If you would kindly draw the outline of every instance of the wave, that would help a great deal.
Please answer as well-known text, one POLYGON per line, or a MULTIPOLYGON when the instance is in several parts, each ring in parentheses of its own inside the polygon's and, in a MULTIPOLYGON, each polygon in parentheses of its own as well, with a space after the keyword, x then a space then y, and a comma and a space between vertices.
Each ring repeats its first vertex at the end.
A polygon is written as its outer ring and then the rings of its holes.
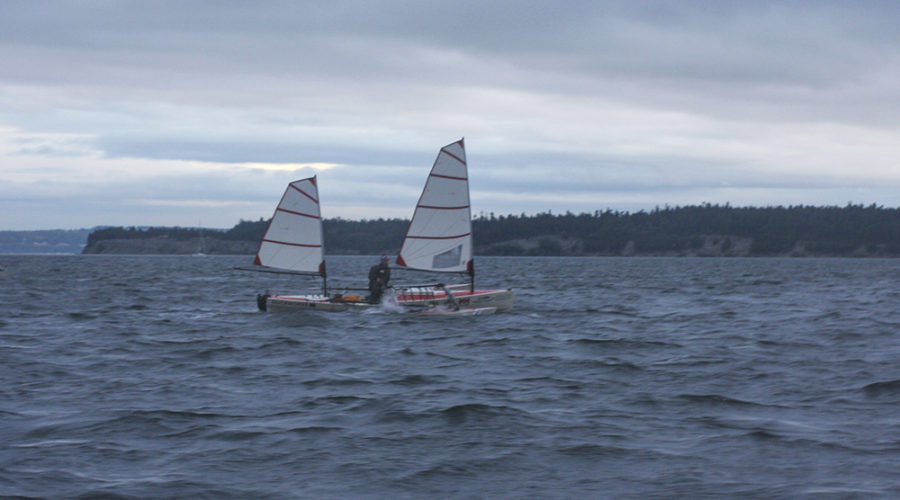
POLYGON ((605 339, 591 338, 577 338, 566 341, 580 346, 606 348, 610 347, 630 349, 653 348, 663 347, 664 348, 680 348, 681 344, 659 341, 655 341, 637 340, 622 338, 605 339))
POLYGON ((251 441, 255 439, 273 434, 273 431, 267 430, 244 430, 231 429, 210 433, 206 438, 208 439, 219 440, 227 442, 244 441, 251 441))
POLYGON ((507 406, 501 405, 494 405, 479 403, 466 403, 452 406, 439 411, 440 415, 446 419, 450 424, 460 424, 472 420, 482 421, 499 417, 519 416, 525 413, 521 410, 507 406))
POLYGON ((98 318, 97 314, 93 314, 85 312, 73 312, 68 314, 69 318, 74 321, 90 321, 98 318))
POLYGON ((465 403, 443 408, 411 408, 391 402, 380 400, 382 401, 372 401, 362 407, 358 407, 357 410, 368 410, 373 412, 374 421, 380 424, 402 423, 407 425, 417 423, 428 423, 437 418, 450 425, 460 425, 466 423, 476 422, 480 425, 488 426, 499 418, 506 420, 521 416, 527 413, 521 410, 507 406, 481 403, 465 403))
POLYGON ((324 377, 315 379, 300 381, 299 383, 309 388, 325 387, 332 386, 345 386, 368 385, 376 384, 374 381, 365 379, 348 376, 349 377, 344 378, 324 377))
POLYGON ((769 440, 782 439, 782 437, 776 433, 770 430, 766 429, 753 429, 755 430, 748 431, 745 435, 748 437, 759 440, 769 440))
POLYGON ((309 425, 311 426, 306 426, 291 428, 287 430, 287 432, 299 434, 314 434, 336 432, 345 430, 343 427, 335 426, 313 425, 309 425))
POLYGON ((873 398, 878 398, 887 396, 894 397, 900 396, 900 379, 893 380, 872 383, 865 386, 861 389, 866 396, 873 398))
POLYGON ((81 439, 52 439, 46 440, 13 444, 9 445, 14 448, 44 448, 67 447, 74 445, 82 445, 91 443, 91 440, 81 439))
POLYGON ((732 406, 747 407, 751 406, 768 407, 778 406, 776 405, 766 404, 743 400, 717 394, 680 394, 675 397, 693 403, 705 405, 722 406, 732 406))
POLYGON ((389 381, 390 384, 405 386, 418 386, 429 385, 438 382, 435 378, 422 375, 408 375, 398 379, 394 379, 389 381))
POLYGON ((617 457, 627 454, 634 453, 634 450, 622 447, 586 443, 560 448, 556 451, 562 454, 578 458, 590 458, 617 457))

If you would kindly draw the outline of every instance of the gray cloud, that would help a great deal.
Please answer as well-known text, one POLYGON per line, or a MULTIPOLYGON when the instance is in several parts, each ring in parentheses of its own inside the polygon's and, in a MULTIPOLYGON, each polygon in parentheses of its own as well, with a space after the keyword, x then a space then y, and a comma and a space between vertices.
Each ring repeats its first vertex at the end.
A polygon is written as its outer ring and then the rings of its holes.
MULTIPOLYGON (((900 188, 895 159, 899 142, 900 5, 893 2, 627 2, 584 2, 535 1, 459 2, 223 2, 3 2, 0 8, 0 127, 22 136, 6 145, 0 177, 15 192, 43 193, 20 172, 24 163, 39 180, 40 168, 67 169, 66 158, 97 157, 97 164, 129 160, 210 162, 337 163, 344 166, 321 174, 333 183, 335 207, 394 214, 406 209, 390 192, 416 192, 439 147, 466 134, 470 152, 473 198, 487 211, 587 210, 698 202, 796 203, 873 202, 898 205, 900 188)), ((76 199, 81 191, 129 193, 128 199, 233 200, 235 212, 280 190, 290 173, 259 176, 246 172, 218 179, 192 170, 104 183, 99 178, 56 194, 76 199), (202 185, 203 190, 163 189, 170 185, 202 185)), ((73 160, 70 168, 93 168, 73 160)))

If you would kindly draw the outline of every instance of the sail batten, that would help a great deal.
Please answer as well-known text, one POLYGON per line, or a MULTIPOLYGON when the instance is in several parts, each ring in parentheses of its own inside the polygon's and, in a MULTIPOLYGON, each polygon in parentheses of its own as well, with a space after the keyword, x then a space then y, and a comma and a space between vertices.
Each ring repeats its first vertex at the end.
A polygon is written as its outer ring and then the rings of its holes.
POLYGON ((315 176, 290 183, 276 208, 272 218, 260 244, 254 264, 261 266, 309 274, 316 274, 324 276, 324 249, 322 223, 316 179, 315 176))
POLYGON ((309 214, 290 210, 282 208, 276 208, 276 211, 287 213, 295 215, 307 217, 317 219, 319 218, 319 216, 315 214, 309 214))
MULTIPOLYGON (((465 166, 466 165, 466 161, 457 156, 453 153, 449 151, 442 151, 450 157, 456 160, 465 166)), ((462 141, 460 141, 461 145, 462 141)))
MULTIPOLYGON (((317 196, 315 197, 304 191, 292 183, 289 187, 299 192, 317 204, 319 203, 317 196)), ((315 181, 315 177, 309 179, 313 179, 312 183, 314 188, 316 187, 315 181)))
POLYGON ((436 177, 446 179, 461 181, 467 181, 469 180, 465 177, 457 177, 433 173, 429 176, 434 177, 436 177))
POLYGON ((267 239, 264 238, 263 241, 265 242, 283 245, 296 246, 300 247, 313 248, 321 248, 323 245, 310 244, 294 243, 275 240, 267 239))
POLYGON ((466 272, 471 266, 473 248, 471 226, 471 213, 466 158, 464 144, 461 140, 441 148, 430 172, 412 218, 397 261, 399 266, 420 270, 444 272, 466 272))
POLYGON ((448 236, 431 236, 411 235, 407 235, 407 238, 416 239, 453 239, 466 238, 471 236, 471 233, 465 233, 467 234, 448 236))
POLYGON ((467 209, 471 208, 467 205, 463 206, 435 206, 419 205, 417 208, 437 210, 458 210, 467 209))

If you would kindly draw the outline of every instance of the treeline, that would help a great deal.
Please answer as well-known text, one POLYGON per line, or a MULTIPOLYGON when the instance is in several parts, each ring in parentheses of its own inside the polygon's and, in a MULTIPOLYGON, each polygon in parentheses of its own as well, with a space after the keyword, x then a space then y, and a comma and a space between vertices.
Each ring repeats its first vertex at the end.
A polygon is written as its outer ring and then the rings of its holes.
POLYGON ((631 213, 607 210, 603 212, 555 215, 549 212, 531 216, 482 216, 475 220, 473 229, 479 242, 485 246, 516 239, 531 238, 544 234, 580 239, 583 243, 582 252, 590 254, 616 254, 631 244, 635 253, 648 254, 676 253, 686 249, 696 249, 704 244, 709 236, 750 240, 749 255, 778 255, 790 253, 800 243, 807 253, 819 255, 844 255, 859 251, 900 255, 900 209, 848 204, 844 207, 793 206, 789 207, 737 207, 705 204, 697 206, 658 208, 652 211, 631 213))
POLYGON ((153 239, 158 238, 171 239, 177 241, 185 241, 201 237, 218 238, 223 238, 227 232, 216 230, 204 230, 197 228, 167 227, 132 227, 108 227, 95 230, 88 235, 87 242, 88 247, 94 246, 102 241, 111 240, 153 239))
MULTIPOLYGON (((480 214, 472 220, 477 253, 496 255, 692 255, 716 242, 716 251, 730 255, 783 255, 798 251, 810 255, 883 255, 900 256, 900 209, 848 204, 843 207, 792 206, 788 207, 737 207, 705 204, 696 206, 658 208, 652 211, 626 212, 606 210, 580 214, 547 212, 534 215, 508 215, 480 214), (737 245, 743 245, 742 253, 728 252, 737 245)), ((327 250, 331 254, 374 254, 397 251, 410 222, 402 219, 353 220, 327 219, 323 224, 327 250)), ((202 230, 191 228, 133 228, 108 228, 95 231, 88 237, 88 246, 105 239, 142 238, 165 238, 184 239, 197 238, 202 230)), ((203 237, 250 241, 260 241, 269 221, 261 219, 257 221, 243 221, 227 231, 202 231, 203 237)))
MULTIPOLYGON (((386 219, 355 221, 339 219, 324 220, 323 229, 329 253, 348 254, 374 254, 399 247, 405 234, 409 222, 401 219, 386 219)), ((117 240, 161 240, 188 241, 203 238, 209 240, 246 241, 260 241, 268 225, 268 220, 261 219, 257 221, 241 221, 231 229, 223 230, 176 227, 108 227, 96 230, 90 233, 87 239, 87 248, 96 248, 102 241, 117 240)))

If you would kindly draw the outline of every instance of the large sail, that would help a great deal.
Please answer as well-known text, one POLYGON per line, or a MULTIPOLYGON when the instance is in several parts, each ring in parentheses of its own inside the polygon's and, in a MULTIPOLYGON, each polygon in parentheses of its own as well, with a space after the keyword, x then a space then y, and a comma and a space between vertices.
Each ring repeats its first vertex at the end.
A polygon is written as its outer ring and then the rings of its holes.
POLYGON ((398 265, 413 269, 443 272, 463 272, 472 270, 472 250, 471 214, 466 159, 463 139, 442 148, 436 159, 416 208, 397 260, 398 265))
POLYGON ((325 275, 323 235, 316 176, 290 183, 276 209, 262 240, 254 262, 255 265, 263 266, 303 273, 325 275))

